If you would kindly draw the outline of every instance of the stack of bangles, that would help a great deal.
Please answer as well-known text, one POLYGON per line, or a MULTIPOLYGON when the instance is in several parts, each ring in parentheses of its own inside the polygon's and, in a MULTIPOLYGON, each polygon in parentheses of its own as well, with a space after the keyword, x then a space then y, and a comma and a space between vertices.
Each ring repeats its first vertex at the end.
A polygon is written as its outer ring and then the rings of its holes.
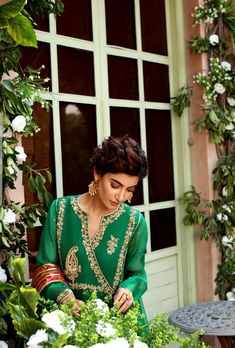
POLYGON ((38 292, 40 292, 48 285, 54 282, 62 282, 66 284, 68 284, 67 283, 59 267, 53 264, 45 264, 43 265, 38 267, 36 271, 32 280, 32 286, 37 289, 38 292))

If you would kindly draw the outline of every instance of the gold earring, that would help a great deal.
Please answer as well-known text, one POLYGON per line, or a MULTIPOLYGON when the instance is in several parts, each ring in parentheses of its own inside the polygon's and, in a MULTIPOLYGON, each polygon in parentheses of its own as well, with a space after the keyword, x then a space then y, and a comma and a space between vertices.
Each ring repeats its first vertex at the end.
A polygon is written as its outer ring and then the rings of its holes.
POLYGON ((128 203, 130 204, 131 202, 132 196, 133 198, 133 193, 131 193, 128 199, 128 203))
POLYGON ((97 182, 98 181, 94 180, 88 185, 88 191, 91 196, 93 196, 97 194, 98 192, 98 187, 97 182))

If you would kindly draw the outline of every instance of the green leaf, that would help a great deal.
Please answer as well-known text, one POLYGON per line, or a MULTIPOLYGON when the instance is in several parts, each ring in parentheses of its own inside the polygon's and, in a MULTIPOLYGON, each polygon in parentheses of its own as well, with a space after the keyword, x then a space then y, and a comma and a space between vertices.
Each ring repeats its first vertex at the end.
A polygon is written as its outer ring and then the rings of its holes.
POLYGON ((29 288, 21 287, 20 289, 21 297, 21 301, 22 299, 24 303, 28 305, 25 307, 29 315, 31 314, 31 310, 33 312, 35 317, 37 317, 36 310, 37 312, 37 307, 39 298, 39 294, 35 288, 29 288), (30 307, 30 311, 28 311, 29 309, 30 307))
POLYGON ((0 7, 0 15, 8 18, 16 16, 24 7, 26 3, 26 1, 24 0, 11 0, 11 1, 1 6, 0 7))
POLYGON ((7 27, 9 22, 8 23, 8 18, 6 18, 2 16, 1 17, 1 12, 0 15, 0 29, 6 28, 7 27))
POLYGON ((15 324, 15 328, 19 335, 20 335, 27 339, 37 331, 37 330, 45 328, 45 325, 40 321, 33 318, 29 318, 31 319, 25 319, 20 321, 15 324))
POLYGON ((25 284, 25 275, 24 265, 26 260, 24 259, 26 258, 15 258, 14 260, 13 258, 12 265, 13 270, 12 272, 12 276, 14 280, 14 281, 19 288, 21 284, 25 284))
POLYGON ((7 290, 15 290, 16 286, 14 285, 13 284, 0 282, 0 291, 7 290))
POLYGON ((24 16, 21 14, 19 14, 14 17, 12 17, 9 21, 9 26, 8 24, 7 30, 9 34, 17 43, 23 46, 28 46, 37 48, 37 40, 35 32, 32 25, 28 19, 24 16))
POLYGON ((7 247, 10 247, 10 244, 9 244, 7 239, 3 236, 2 235, 2 240, 3 244, 7 247))
POLYGON ((35 180, 32 175, 31 175, 28 181, 28 183, 29 189, 32 190, 30 191, 34 193, 36 191, 36 187, 35 180))
POLYGON ((5 89, 6 88, 8 91, 13 92, 14 92, 14 86, 11 80, 2 80, 2 82, 1 82, 5 89))

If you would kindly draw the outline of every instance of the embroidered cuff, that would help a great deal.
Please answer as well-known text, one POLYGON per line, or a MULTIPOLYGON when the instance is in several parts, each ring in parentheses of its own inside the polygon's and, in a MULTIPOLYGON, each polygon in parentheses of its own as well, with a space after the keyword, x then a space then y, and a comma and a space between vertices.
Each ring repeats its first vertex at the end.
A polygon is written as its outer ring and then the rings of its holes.
POLYGON ((75 297, 73 291, 70 289, 65 289, 64 291, 60 293, 56 299, 56 302, 60 304, 62 304, 66 303, 71 300, 75 300, 75 297))

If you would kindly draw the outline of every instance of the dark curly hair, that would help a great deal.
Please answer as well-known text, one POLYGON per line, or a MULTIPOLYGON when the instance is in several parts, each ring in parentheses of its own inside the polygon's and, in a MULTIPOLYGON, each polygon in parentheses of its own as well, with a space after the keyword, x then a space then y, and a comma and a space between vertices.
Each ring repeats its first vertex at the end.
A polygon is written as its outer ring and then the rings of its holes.
POLYGON ((147 174, 147 159, 145 153, 137 142, 133 139, 127 135, 118 138, 111 136, 103 141, 101 145, 95 148, 89 164, 90 169, 95 169, 102 176, 107 173, 123 173, 134 176, 138 176, 140 179, 144 178, 147 174))

